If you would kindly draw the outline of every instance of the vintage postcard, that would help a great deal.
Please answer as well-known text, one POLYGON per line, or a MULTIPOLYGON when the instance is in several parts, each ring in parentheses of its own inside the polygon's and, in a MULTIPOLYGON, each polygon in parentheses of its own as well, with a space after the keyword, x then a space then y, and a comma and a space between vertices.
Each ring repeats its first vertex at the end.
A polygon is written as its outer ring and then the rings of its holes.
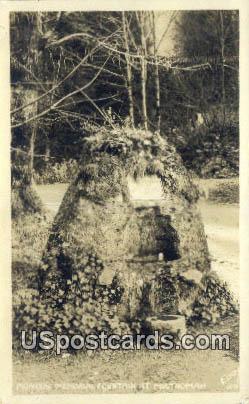
POLYGON ((157 1, 151 5, 141 1, 98 2, 0 1, 1 74, 1 189, 0 198, 1 220, 1 305, 2 333, 1 360, 3 369, 1 397, 3 404, 95 402, 216 403, 249 404, 248 363, 249 358, 248 305, 248 189, 249 7, 244 1, 157 1))

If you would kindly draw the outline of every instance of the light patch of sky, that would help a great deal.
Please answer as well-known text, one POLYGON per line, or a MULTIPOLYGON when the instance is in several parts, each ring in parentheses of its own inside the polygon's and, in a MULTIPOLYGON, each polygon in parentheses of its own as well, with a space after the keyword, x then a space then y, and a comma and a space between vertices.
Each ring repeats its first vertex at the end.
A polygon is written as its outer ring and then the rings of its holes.
POLYGON ((175 42, 174 38, 176 31, 176 22, 179 17, 179 12, 176 16, 174 20, 170 23, 172 15, 175 11, 168 10, 170 11, 155 12, 155 20, 156 32, 157 44, 161 41, 158 51, 159 56, 171 56, 175 55, 175 42), (167 31, 166 35, 163 37, 164 33, 166 29, 167 31), (161 40, 162 36, 164 39, 161 40))

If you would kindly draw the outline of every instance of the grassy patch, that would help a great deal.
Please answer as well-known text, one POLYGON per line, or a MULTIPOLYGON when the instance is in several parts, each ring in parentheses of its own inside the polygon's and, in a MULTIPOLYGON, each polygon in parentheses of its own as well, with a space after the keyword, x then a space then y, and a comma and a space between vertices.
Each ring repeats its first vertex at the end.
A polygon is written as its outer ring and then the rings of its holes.
POLYGON ((209 190, 209 200, 220 203, 239 203, 239 179, 235 178, 237 179, 233 179, 222 181, 217 181, 217 184, 215 188, 209 190))
MULTIPOLYGON (((238 362, 230 351, 195 350, 187 351, 182 350, 166 351, 161 350, 151 351, 143 349, 139 351, 94 351, 90 356, 86 351, 67 356, 58 356, 50 355, 46 352, 34 354, 30 353, 26 354, 22 353, 14 355, 14 387, 17 393, 94 393, 113 392, 117 393, 142 392, 152 393, 156 392, 183 391, 211 391, 215 392, 222 391, 234 391, 238 389, 238 362)), ((238 318, 233 317, 212 328, 194 330, 195 334, 204 333, 208 335, 215 333, 229 333, 232 338, 232 343, 238 345, 237 335, 233 334, 233 327, 238 328, 238 318)))

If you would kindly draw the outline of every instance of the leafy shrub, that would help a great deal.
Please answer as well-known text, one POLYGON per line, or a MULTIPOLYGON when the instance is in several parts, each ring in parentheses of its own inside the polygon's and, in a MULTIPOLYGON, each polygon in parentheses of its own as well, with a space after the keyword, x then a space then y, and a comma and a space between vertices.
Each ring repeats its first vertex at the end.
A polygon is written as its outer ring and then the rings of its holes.
POLYGON ((190 169, 195 171, 198 175, 207 178, 225 178, 237 176, 239 171, 239 125, 237 117, 230 114, 225 121, 222 115, 217 112, 210 120, 196 128, 186 126, 183 130, 175 129, 171 137, 186 166, 190 169))
POLYGON ((45 245, 47 241, 50 225, 50 217, 37 214, 35 215, 24 215, 12 220, 12 281, 13 293, 16 290, 30 287, 34 287, 34 283, 36 282, 37 272, 45 245))
POLYGON ((70 182, 75 175, 77 171, 78 167, 78 162, 73 159, 68 160, 64 160, 61 162, 55 162, 51 161, 47 163, 41 167, 37 168, 34 172, 34 179, 35 183, 40 184, 64 183, 70 182))
POLYGON ((168 269, 164 269, 157 276, 155 289, 157 305, 156 310, 160 306, 164 313, 173 314, 177 307, 177 313, 185 316, 189 325, 210 324, 215 324, 224 318, 238 313, 238 306, 232 295, 229 291, 227 284, 221 281, 215 273, 210 273, 204 274, 200 284, 199 285, 190 280, 187 280, 181 276, 181 273, 171 274, 168 269))
POLYGON ((231 180, 224 182, 218 183, 215 188, 211 188, 209 192, 209 199, 212 201, 220 202, 221 203, 239 203, 239 180, 237 179, 231 179, 231 180))
POLYGON ((238 175, 239 171, 239 167, 237 162, 235 165, 230 164, 230 162, 226 160, 222 157, 211 157, 201 169, 201 176, 205 178, 230 178, 238 175))
MULTIPOLYGON (((99 274, 103 268, 102 262, 95 256, 91 254, 85 257, 85 261, 80 262, 77 270, 72 274, 68 274, 68 277, 61 277, 59 272, 51 272, 47 278, 41 293, 34 289, 22 289, 15 294, 13 304, 14 311, 13 332, 16 345, 20 337, 19 332, 23 329, 27 331, 37 330, 38 332, 42 330, 49 330, 55 333, 64 333, 68 335, 79 334, 86 335, 90 333, 99 333, 104 330, 107 334, 114 333, 120 334, 129 332, 129 326, 118 318, 116 311, 117 305, 122 294, 122 290, 114 279, 111 285, 107 287, 96 287, 96 282, 99 274)), ((43 264, 42 271, 47 271, 47 266, 43 264)))
POLYGON ((189 320, 192 324, 196 322, 206 324, 215 323, 224 318, 238 313, 238 305, 235 301, 226 283, 221 281, 215 273, 211 273, 206 275, 202 281, 201 287, 192 309, 193 311, 191 316, 189 320))

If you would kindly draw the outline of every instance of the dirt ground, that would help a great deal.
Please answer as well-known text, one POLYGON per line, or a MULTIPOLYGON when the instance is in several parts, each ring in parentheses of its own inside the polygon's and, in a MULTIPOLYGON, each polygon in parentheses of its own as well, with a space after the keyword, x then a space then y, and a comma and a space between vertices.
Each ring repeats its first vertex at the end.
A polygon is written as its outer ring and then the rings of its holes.
MULTIPOLYGON (((205 350, 195 350, 150 351, 144 349, 140 351, 102 351, 94 352, 91 356, 84 352, 73 355, 50 356, 43 352, 35 354, 30 353, 19 355, 14 354, 13 361, 14 394, 45 394, 76 393, 80 394, 87 393, 128 393, 189 392, 234 392, 239 390, 238 367, 239 363, 235 358, 233 347, 231 351, 205 350)), ((230 334, 233 342, 237 343, 231 332, 234 328, 234 319, 228 319, 216 326, 192 330, 194 335, 203 334, 209 335, 213 333, 230 334)))
MULTIPOLYGON (((176 350, 172 351, 152 351, 144 350, 136 352, 104 351, 95 353, 90 356, 83 352, 76 355, 53 357, 43 353, 19 355, 14 354, 13 361, 14 390, 16 394, 70 393, 145 392, 159 392, 210 391, 214 392, 238 390, 238 361, 232 351, 204 350, 195 349, 191 351, 176 350)), ((239 236, 238 232, 239 218, 239 205, 220 204, 212 203, 203 197, 199 203, 207 237, 212 263, 212 268, 226 281, 237 298, 239 295, 239 236)), ((61 201, 67 186, 66 184, 38 186, 37 189, 44 203, 51 212, 55 214, 61 201)), ((228 319, 212 329, 200 329, 199 333, 232 333, 238 319, 228 319)), ((208 188, 208 182, 204 185, 208 188)))
POLYGON ((190 351, 173 351, 167 352, 161 351, 113 352, 97 352, 90 357, 83 353, 66 357, 61 356, 49 359, 38 354, 27 354, 25 358, 16 357, 13 364, 14 388, 15 394, 32 394, 89 393, 119 392, 128 393, 146 392, 150 393, 163 392, 189 392, 206 391, 210 392, 238 391, 238 362, 232 359, 222 351, 213 351, 209 350, 201 351, 196 350, 190 351))

